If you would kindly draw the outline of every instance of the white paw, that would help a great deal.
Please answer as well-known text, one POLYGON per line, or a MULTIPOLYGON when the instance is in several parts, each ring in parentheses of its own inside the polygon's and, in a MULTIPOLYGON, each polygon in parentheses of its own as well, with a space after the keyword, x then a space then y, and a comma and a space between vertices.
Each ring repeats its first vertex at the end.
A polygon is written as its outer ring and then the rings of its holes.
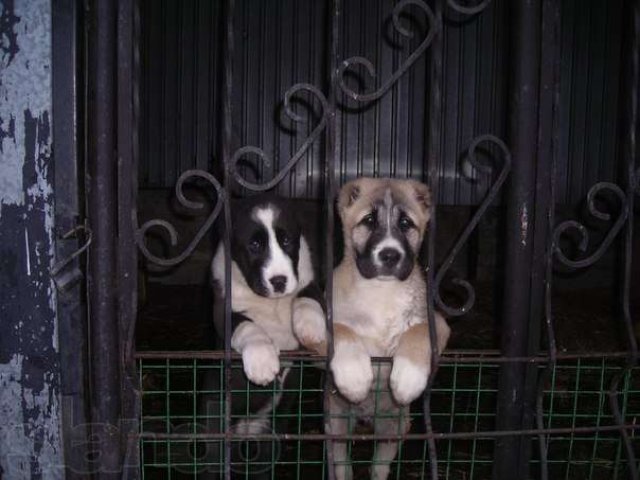
POLYGON ((354 403, 358 403, 364 400, 368 395, 372 385, 373 379, 373 371, 370 358, 366 351, 359 345, 347 344, 340 347, 336 346, 336 350, 330 365, 336 387, 345 398, 354 403))
POLYGON ((401 405, 405 405, 410 403, 421 395, 426 387, 430 370, 429 363, 420 365, 404 357, 394 357, 392 371, 390 377, 390 387, 395 400, 401 405))
POLYGON ((245 373, 249 380, 255 384, 263 386, 268 384, 274 380, 280 369, 278 353, 275 347, 269 343, 261 342, 248 345, 242 350, 243 365, 245 373))
POLYGON ((301 344, 308 348, 314 348, 326 342, 326 329, 325 316, 321 306, 315 300, 308 298, 299 298, 294 301, 293 305, 292 320, 294 333, 301 344))

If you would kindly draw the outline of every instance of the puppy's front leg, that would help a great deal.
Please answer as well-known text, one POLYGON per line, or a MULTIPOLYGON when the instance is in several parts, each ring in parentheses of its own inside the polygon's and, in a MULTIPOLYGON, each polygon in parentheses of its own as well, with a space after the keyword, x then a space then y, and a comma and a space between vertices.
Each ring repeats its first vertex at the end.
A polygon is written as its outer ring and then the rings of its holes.
MULTIPOLYGON (((374 433, 380 435, 405 434, 410 430, 411 422, 409 407, 403 407, 382 411, 380 417, 374 419, 374 433)), ((399 447, 399 443, 395 441, 377 441, 371 469, 371 480, 386 480, 389 476, 391 464, 396 456, 399 447)))
POLYGON ((330 363, 330 367, 336 387, 345 398, 354 403, 358 403, 364 400, 370 391, 373 380, 373 371, 370 357, 365 347, 353 330, 344 324, 334 323, 334 355, 330 363))
POLYGON ((326 317, 322 292, 316 284, 312 283, 302 290, 293 301, 292 316, 293 331, 299 342, 306 348, 317 352, 322 355, 326 355, 326 317))
MULTIPOLYGON (((329 429, 328 433, 339 436, 351 433, 353 428, 349 414, 349 405, 345 400, 337 395, 330 394, 328 399, 329 407, 329 429)), ((353 474, 346 440, 336 440, 333 442, 334 468, 335 476, 336 480, 352 480, 353 474)))
MULTIPOLYGON (((401 336, 399 345, 393 358, 393 366, 390 378, 390 387, 396 401, 401 405, 408 404, 420 396, 426 387, 431 367, 431 347, 428 323, 421 323, 411 327, 401 336)), ((450 329, 441 314, 435 313, 435 323, 439 353, 444 350, 450 334, 450 329)))
POLYGON ((249 380, 255 384, 263 386, 268 384, 274 380, 280 369, 278 349, 262 328, 251 321, 247 320, 242 322, 235 329, 231 341, 231 345, 233 349, 242 354, 244 371, 249 380))

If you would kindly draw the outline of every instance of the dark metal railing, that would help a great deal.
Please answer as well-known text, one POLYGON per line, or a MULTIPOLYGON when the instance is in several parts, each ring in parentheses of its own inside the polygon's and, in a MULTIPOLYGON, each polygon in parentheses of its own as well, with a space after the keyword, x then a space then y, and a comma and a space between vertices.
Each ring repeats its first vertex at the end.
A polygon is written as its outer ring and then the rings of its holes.
MULTIPOLYGON (((635 165, 639 74, 640 13, 637 0, 632 2, 630 64, 625 92, 626 118, 624 187, 604 181, 593 186, 587 197, 588 212, 596 219, 611 222, 607 235, 587 257, 574 259, 562 249, 561 238, 571 230, 581 235, 577 247, 585 253, 589 242, 587 226, 573 219, 554 224, 555 191, 553 184, 557 146, 550 140, 550 154, 541 165, 552 173, 541 176, 548 184, 536 178, 536 161, 546 154, 538 153, 539 125, 546 110, 540 107, 540 35, 557 40, 560 23, 558 11, 545 2, 514 2, 516 67, 511 87, 512 95, 510 149, 504 141, 488 132, 477 137, 470 143, 467 158, 471 165, 481 173, 495 176, 486 196, 436 272, 436 202, 432 206, 430 232, 427 244, 428 316, 432 350, 432 371, 424 401, 425 433, 400 436, 357 435, 358 439, 419 439, 427 441, 431 478, 438 478, 435 440, 489 437, 508 441, 497 442, 494 478, 507 478, 504 472, 521 472, 527 462, 519 438, 538 436, 541 478, 549 479, 547 459, 549 434, 618 431, 624 443, 630 479, 638 479, 635 455, 629 434, 639 427, 625 423, 619 403, 620 381, 639 361, 629 308, 633 200, 638 191, 635 165), (450 316, 463 315, 474 307, 475 291, 469 281, 457 278, 452 282, 466 293, 461 306, 447 305, 440 294, 441 281, 491 204, 501 195, 504 184, 509 185, 506 294, 502 328, 512 333, 503 335, 503 356, 490 359, 503 365, 497 408, 505 414, 495 431, 434 433, 430 413, 430 389, 441 362, 470 361, 438 353, 434 314, 436 307, 450 316), (559 354, 556 343, 551 305, 554 261, 574 270, 595 264, 624 231, 624 261, 622 285, 622 318, 629 343, 629 352, 608 355, 627 356, 626 367, 610 382, 609 397, 615 425, 565 428, 544 428, 543 389, 558 359, 567 357, 559 354), (548 349, 544 352, 529 345, 531 302, 542 302, 548 349), (498 167, 492 168, 475 159, 479 146, 488 145, 502 157, 498 167), (527 389, 534 392, 535 429, 523 427, 523 413, 527 389), (548 364, 531 386, 526 383, 528 364, 544 363, 548 364), (534 251, 543 251, 542 276, 530 280, 534 251), (606 194, 616 198, 616 214, 601 209, 597 200, 606 194), (543 224, 545 235, 534 238, 534 227, 543 224), (536 209, 537 195, 544 207, 536 209), (542 26, 542 19, 552 21, 542 26)), ((179 255, 164 258, 149 251, 144 238, 151 228, 163 228, 173 246, 177 245, 178 231, 167 221, 155 218, 136 228, 135 241, 146 260, 162 266, 175 266, 189 257, 223 211, 225 227, 226 285, 230 285, 230 256, 229 233, 232 222, 228 203, 232 181, 253 192, 271 190, 284 180, 312 145, 325 136, 326 289, 329 350, 326 363, 332 356, 332 288, 335 175, 334 167, 341 153, 341 131, 337 103, 343 97, 363 106, 381 99, 430 47, 430 104, 427 138, 428 180, 436 200, 439 171, 442 97, 442 54, 441 43, 443 12, 447 9, 466 16, 480 15, 491 0, 482 0, 471 6, 454 0, 435 0, 432 7, 422 0, 400 0, 393 9, 392 26, 401 36, 410 37, 414 34, 402 25, 400 18, 411 6, 427 18, 427 36, 388 79, 379 79, 373 91, 359 92, 350 88, 344 76, 358 66, 372 78, 376 78, 375 65, 360 55, 341 60, 340 18, 342 14, 341 0, 333 0, 327 41, 331 44, 329 60, 331 79, 326 94, 313 84, 297 83, 284 94, 284 112, 294 123, 303 124, 307 119, 293 109, 292 101, 304 94, 309 114, 316 122, 308 137, 274 177, 261 183, 246 180, 239 163, 251 157, 270 165, 270 155, 259 147, 245 146, 231 153, 231 88, 233 80, 233 0, 227 0, 222 111, 224 129, 220 152, 225 167, 222 185, 212 174, 201 170, 188 170, 181 175, 176 185, 176 197, 184 207, 201 211, 205 205, 187 199, 183 189, 187 182, 199 177, 213 186, 217 203, 198 232, 179 255)), ((225 353, 188 353, 189 358, 224 358, 226 387, 226 421, 231 419, 229 387, 231 359, 231 304, 227 295, 225 309, 225 353)), ((192 435, 152 433, 154 438, 224 439, 225 445, 225 478, 230 478, 230 444, 233 439, 243 438, 241 434, 229 433, 192 435)), ((334 477, 331 441, 356 437, 325 434, 273 435, 259 437, 263 439, 326 440, 329 479, 334 477)), ((549 114, 554 125, 557 121, 558 77, 556 60, 547 65, 551 90, 549 114)), ((182 358, 180 353, 166 353, 167 357, 182 358)))

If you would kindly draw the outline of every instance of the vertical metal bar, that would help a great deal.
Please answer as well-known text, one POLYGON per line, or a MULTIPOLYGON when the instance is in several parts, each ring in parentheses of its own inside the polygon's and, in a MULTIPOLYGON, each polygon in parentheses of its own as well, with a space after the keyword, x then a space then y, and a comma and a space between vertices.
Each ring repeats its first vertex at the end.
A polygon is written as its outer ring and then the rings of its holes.
MULTIPOLYGON (((222 17, 227 20, 225 24, 224 51, 223 57, 224 71, 222 106, 222 117, 223 132, 221 150, 221 157, 224 167, 224 185, 226 193, 230 191, 231 171, 230 173, 231 164, 230 160, 232 152, 232 121, 233 67, 234 43, 233 16, 235 4, 235 0, 227 0, 225 4, 225 13, 222 17)), ((230 433, 231 417, 231 317, 232 313, 231 304, 231 295, 225 295, 224 316, 224 346, 225 350, 224 361, 225 422, 224 427, 226 433, 230 433)), ((231 221, 230 206, 227 197, 218 201, 223 201, 224 215, 224 225, 223 240, 225 259, 225 291, 230 291, 231 285, 231 258, 230 239, 231 221)), ((231 442, 228 436, 224 439, 224 480, 231 480, 231 442)))
POLYGON ((90 316, 90 357, 92 374, 91 391, 91 408, 92 436, 99 441, 100 454, 96 459, 96 479, 116 478, 120 467, 121 448, 119 435, 114 430, 120 417, 120 347, 116 306, 116 235, 117 231, 116 212, 116 124, 117 88, 116 77, 117 4, 109 0, 96 0, 90 3, 89 17, 90 27, 88 66, 88 155, 87 160, 88 182, 88 210, 90 227, 93 233, 93 243, 90 251, 88 284, 90 316))
POLYGON ((121 385, 122 393, 121 403, 122 407, 120 425, 122 444, 127 447, 124 452, 122 478, 137 478, 139 474, 139 446, 136 436, 140 404, 138 378, 136 371, 135 352, 135 330, 137 311, 137 250, 134 237, 137 223, 138 158, 139 144, 139 77, 140 65, 138 0, 120 0, 118 4, 117 59, 117 147, 118 157, 117 180, 117 279, 117 313, 119 332, 121 385))
MULTIPOLYGON (((82 132, 78 117, 80 107, 78 93, 79 48, 81 44, 78 40, 79 11, 77 2, 73 0, 62 0, 52 4, 52 23, 53 137, 55 193, 55 223, 57 232, 56 255, 58 259, 67 258, 81 246, 77 237, 66 239, 61 237, 80 223, 84 215, 84 209, 80 199, 82 194, 80 157, 82 132)), ((64 294, 57 295, 58 331, 60 352, 63 440, 66 467, 65 474, 69 480, 80 478, 88 471, 88 390, 86 385, 87 375, 87 324, 85 291, 80 281, 67 288, 64 294)), ((78 265, 79 272, 83 266, 78 265)))
MULTIPOLYGON (((620 269, 621 273, 621 314, 628 343, 629 354, 625 368, 613 379, 608 393, 610 406, 616 423, 621 426, 625 423, 624 406, 620 409, 618 388, 621 382, 638 362, 638 347, 633 328, 633 322, 630 310, 630 299, 634 213, 634 199, 639 189, 637 168, 635 163, 638 156, 637 141, 640 126, 638 113, 640 97, 639 92, 640 84, 640 0, 629 0, 626 6, 626 52, 627 57, 623 62, 624 66, 622 95, 620 99, 622 112, 621 130, 622 138, 622 158, 621 167, 628 211, 629 213, 625 225, 620 269)), ((627 459, 628 479, 637 480, 640 476, 633 445, 626 429, 620 428, 620 434, 627 459)))
MULTIPOLYGON (((546 210, 546 223, 535 226, 537 239, 540 230, 545 233, 545 248, 541 253, 544 258, 534 260, 534 264, 544 267, 544 291, 539 303, 544 310, 537 309, 532 302, 532 318, 545 317, 547 348, 549 359, 547 366, 538 379, 535 403, 535 422, 538 429, 544 429, 544 389, 555 368, 557 353, 552 311, 553 262, 555 249, 554 234, 556 191, 555 185, 559 130, 558 126, 559 118, 560 60, 560 4, 554 0, 543 0, 542 23, 542 51, 550 53, 542 58, 541 75, 539 150, 540 158, 544 160, 538 165, 537 197, 541 192, 545 205, 540 205, 536 202, 538 209, 542 208, 546 210)), ((538 438, 538 447, 540 459, 540 479, 545 480, 549 479, 548 464, 548 444, 546 435, 540 434, 538 438)), ((530 440, 524 439, 521 452, 525 455, 525 448, 529 447, 530 440)), ((536 215, 536 222, 543 222, 542 213, 536 215)), ((529 428, 529 422, 525 420, 523 428, 529 428)), ((538 295, 532 295, 534 302, 538 300, 538 295)), ((529 368, 529 376, 536 375, 529 368)), ((530 346, 534 347, 538 345, 530 341, 530 346)), ((533 335, 537 341, 539 335, 533 335)), ((536 242, 536 250, 540 242, 536 242)), ((533 258, 537 257, 536 251, 533 258)), ((533 391, 527 398, 533 395, 533 391)))
MULTIPOLYGON (((512 80, 510 92, 509 138, 513 156, 513 166, 507 195, 505 276, 501 332, 502 353, 508 357, 527 355, 531 300, 534 206, 537 151, 541 14, 541 1, 516 0, 512 2, 512 80)), ((516 430, 522 427, 526 366, 520 363, 505 363, 500 370, 496 427, 505 430, 516 430)), ((496 440, 493 478, 497 480, 508 478, 521 478, 524 464, 527 460, 520 457, 521 437, 505 437, 496 440)))
MULTIPOLYGON (((436 0, 434 6, 434 13, 438 30, 433 39, 429 60, 430 77, 429 84, 429 114, 427 142, 427 156, 428 180, 431 191, 432 199, 427 252, 428 318, 430 339, 432 351, 432 367, 428 386, 423 399, 423 410, 425 426, 425 432, 433 433, 430 404, 432 383, 437 371, 438 354, 437 349, 437 334, 435 326, 435 311, 436 285, 435 278, 437 211, 439 176, 441 153, 442 94, 443 56, 443 38, 444 32, 442 19, 443 7, 443 0, 436 0)), ((437 455, 435 440, 431 438, 427 440, 431 478, 437 480, 438 476, 437 455)))
POLYGON ((623 150, 622 165, 622 176, 627 196, 629 215, 625 231, 625 254, 623 260, 622 278, 623 294, 622 302, 625 324, 625 331, 629 343, 630 359, 636 361, 638 356, 638 348, 633 329, 629 307, 631 269, 632 261, 634 196, 638 193, 640 188, 639 179, 640 167, 635 164, 638 157, 637 137, 640 132, 640 38, 640 0, 629 0, 627 20, 627 52, 628 58, 623 62, 626 66, 623 80, 624 88, 621 97, 621 105, 623 110, 622 135, 623 150))
MULTIPOLYGON (((535 180, 532 193, 535 199, 528 222, 533 227, 529 296, 530 302, 527 355, 539 354, 542 328, 546 302, 550 302, 553 248, 552 247, 553 213, 555 198, 555 168, 554 159, 558 133, 557 116, 557 94, 559 86, 560 39, 559 35, 560 7, 559 2, 548 0, 542 0, 540 16, 540 51, 544 52, 540 59, 540 71, 535 73, 540 80, 539 89, 534 93, 538 96, 539 106, 537 127, 538 145, 538 153, 535 168, 535 180)), ((525 370, 521 429, 532 429, 537 419, 536 408, 542 408, 538 379, 540 372, 538 366, 528 365, 525 370)), ((532 454, 532 436, 522 436, 520 442, 520 457, 518 478, 530 478, 530 458, 532 454)), ((555 343, 552 319, 548 317, 547 332, 550 360, 550 369, 554 367, 555 343)), ((540 458, 541 467, 546 466, 546 458, 540 458)))
MULTIPOLYGON (((329 12, 329 56, 328 60, 329 86, 327 97, 328 108, 327 119, 328 124, 326 136, 325 189, 326 227, 325 232, 325 274, 326 278, 325 287, 327 338, 326 372, 324 393, 325 431, 330 432, 329 396, 331 389, 330 369, 329 365, 334 352, 333 335, 333 307, 332 300, 333 296, 334 228, 335 167, 335 161, 340 157, 341 147, 341 120, 336 108, 336 95, 339 90, 338 83, 338 66, 341 58, 340 29, 342 18, 342 0, 333 0, 329 12)), ((335 480, 335 468, 333 452, 333 441, 329 439, 325 441, 328 480, 335 480)))

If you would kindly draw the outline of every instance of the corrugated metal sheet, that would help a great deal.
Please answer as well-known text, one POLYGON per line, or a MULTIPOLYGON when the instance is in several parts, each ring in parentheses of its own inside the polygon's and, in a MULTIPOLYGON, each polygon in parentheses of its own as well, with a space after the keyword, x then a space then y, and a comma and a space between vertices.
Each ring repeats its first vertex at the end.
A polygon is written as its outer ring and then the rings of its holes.
MULTIPOLYGON (((305 139, 316 122, 312 119, 306 124, 294 124, 284 113, 282 101, 285 93, 292 85, 302 82, 313 84, 326 91, 326 42, 327 1, 313 0, 284 0, 278 1, 242 0, 236 6, 235 30, 236 46, 233 74, 235 79, 233 91, 233 124, 235 148, 247 145, 259 146, 273 159, 270 166, 260 165, 258 180, 269 180, 289 160, 305 139)), ((323 143, 320 138, 300 161, 287 180, 282 182, 278 190, 280 194, 310 197, 318 196, 322 178, 323 143)), ((305 105, 297 105, 297 110, 304 114, 305 105)), ((245 172, 246 178, 254 179, 249 172, 245 172)))
POLYGON ((219 41, 221 13, 221 3, 204 0, 150 0, 141 2, 141 14, 143 30, 140 47, 142 60, 141 89, 141 125, 140 134, 141 148, 139 177, 142 188, 166 187, 173 186, 181 172, 190 168, 210 169, 218 134, 217 116, 219 97, 216 93, 220 84, 220 56, 219 41))
MULTIPOLYGON (((172 187, 180 172, 191 167, 214 169, 220 77, 220 2, 164 0, 143 1, 143 119, 140 176, 142 187, 172 187)), ((234 148, 249 145, 260 146, 273 160, 271 165, 258 167, 259 180, 268 180, 292 156, 314 126, 313 116, 307 125, 294 124, 283 114, 282 101, 285 91, 296 82, 308 82, 327 90, 328 13, 326 0, 239 0, 236 7, 233 106, 234 148)), ((612 178, 616 168, 616 134, 621 2, 563 0, 561 129, 559 150, 558 197, 563 203, 581 200, 589 186, 599 180, 612 178)), ((509 23, 508 0, 494 0, 484 12, 466 20, 447 10, 443 42, 442 174, 440 180, 440 201, 444 204, 476 204, 483 195, 489 179, 483 176, 472 182, 462 174, 462 157, 473 136, 489 132, 505 138, 509 23)), ((342 109, 342 155, 336 167, 341 182, 359 175, 390 175, 423 179, 426 174, 426 153, 428 106, 428 52, 379 102, 363 107, 342 109)), ((393 0, 345 0, 341 38, 343 58, 361 54, 373 61, 379 72, 375 81, 361 72, 351 79, 355 88, 371 90, 375 82, 389 77, 426 35, 426 19, 416 8, 403 22, 416 33, 411 40, 398 35, 390 21, 393 0)), ((321 195, 324 147, 320 140, 309 150, 279 189, 280 194, 308 197, 321 195)))
POLYGON ((618 144, 618 119, 621 47, 622 37, 622 0, 604 2, 597 0, 562 0, 561 88, 559 156, 557 182, 559 199, 566 203, 573 203, 584 199, 587 191, 597 181, 616 181, 619 163, 618 144))

